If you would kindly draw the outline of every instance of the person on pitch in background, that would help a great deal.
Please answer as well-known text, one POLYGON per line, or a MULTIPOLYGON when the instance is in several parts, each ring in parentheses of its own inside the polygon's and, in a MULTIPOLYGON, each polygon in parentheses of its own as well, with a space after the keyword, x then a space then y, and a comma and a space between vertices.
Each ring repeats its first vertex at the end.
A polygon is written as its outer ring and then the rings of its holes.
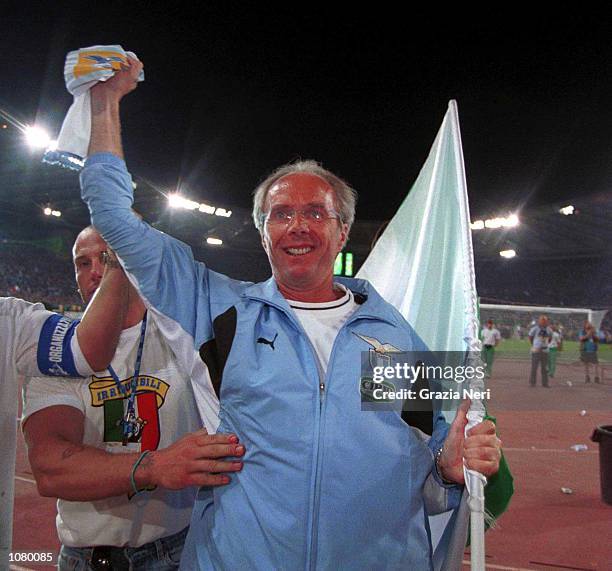
POLYGON ((593 325, 588 320, 584 322, 583 329, 579 332, 580 352, 580 360, 583 362, 585 370, 585 383, 590 383, 591 364, 594 368, 594 379, 595 383, 600 383, 600 367, 598 357, 599 338, 593 325))
POLYGON ((498 345, 501 339, 501 335, 497 328, 494 327, 493 320, 489 319, 486 323, 486 325, 482 330, 483 354, 483 358, 486 368, 486 377, 490 378, 492 374, 492 370, 494 358, 495 349, 498 345))
POLYGON ((540 366, 543 387, 549 387, 548 378, 548 358, 549 344, 552 338, 553 331, 548 325, 548 317, 545 315, 541 315, 538 320, 537 324, 532 327, 529 333, 529 339, 531 346, 531 369, 529 381, 530 386, 535 386, 537 382, 537 370, 540 366))
POLYGON ((134 89, 142 63, 132 59, 129 67, 91 89, 92 127, 89 156, 81 176, 82 192, 96 226, 124 263, 153 312, 159 315, 163 331, 189 370, 203 360, 208 368, 194 380, 198 400, 214 389, 220 396, 220 433, 235 433, 247 447, 243 470, 235 475, 230 486, 200 489, 182 561, 184 569, 292 569, 341 567, 353 569, 391 568, 430 569, 433 561, 423 494, 425 483, 432 481, 445 494, 447 508, 457 504, 462 489, 464 464, 489 476, 498 470, 501 446, 491 422, 480 423, 464 438, 468 402, 464 403, 450 429, 440 414, 434 419, 432 438, 427 442, 395 412, 361 412, 359 388, 361 353, 372 348, 366 338, 404 350, 425 350, 424 344, 403 317, 364 280, 333 277, 333 261, 346 242, 354 218, 355 194, 346 183, 311 160, 281 167, 260 184, 254 195, 253 217, 272 268, 272 278, 256 285, 232 280, 195 261, 189 247, 132 216, 132 182, 123 160, 118 106, 123 96, 134 89))
MULTIPOLYGON (((44 374, 52 376, 89 375, 96 369, 104 368, 110 363, 119 337, 125 306, 122 293, 128 284, 122 270, 107 268, 101 281, 99 291, 85 313, 83 320, 79 322, 46 310, 41 303, 34 304, 15 298, 0 297, 0 432, 2 439, 0 470, 0 569, 8 568, 12 537, 13 507, 13 493, 16 445, 16 419, 18 407, 18 375, 44 374)), ((59 385, 63 380, 58 379, 53 382, 59 385)))
MULTIPOLYGON (((201 425, 188 373, 182 369, 159 331, 155 316, 148 312, 131 284, 126 290, 127 308, 116 353, 107 371, 61 385, 42 378, 31 379, 27 389, 23 425, 32 470, 41 495, 58 497, 57 529, 62 545, 59 562, 59 570, 95 568, 109 561, 114 569, 147 570, 177 569, 195 497, 195 485, 221 486, 229 481, 224 473, 240 470, 240 462, 217 461, 222 456, 241 456, 244 450, 233 435, 209 435, 204 431, 195 432, 201 425)), ((79 234, 72 250, 78 288, 85 304, 89 303, 99 285, 102 273, 101 260, 109 248, 94 227, 88 227, 79 234)))

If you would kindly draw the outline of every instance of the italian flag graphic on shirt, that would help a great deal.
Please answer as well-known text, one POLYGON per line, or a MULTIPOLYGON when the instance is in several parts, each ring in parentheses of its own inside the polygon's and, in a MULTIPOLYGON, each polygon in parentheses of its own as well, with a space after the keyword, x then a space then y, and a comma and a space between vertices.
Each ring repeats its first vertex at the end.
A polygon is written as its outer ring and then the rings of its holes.
MULTIPOLYGON (((136 439, 140 444, 141 451, 158 449, 160 437, 159 409, 164 403, 169 386, 166 382, 148 375, 140 375, 137 382, 135 404, 136 414, 141 424, 142 428, 136 439)), ((122 442, 123 437, 121 423, 125 415, 126 401, 129 397, 131 389, 132 377, 122 380, 120 391, 112 377, 93 377, 89 386, 92 407, 104 406, 104 442, 122 442)))

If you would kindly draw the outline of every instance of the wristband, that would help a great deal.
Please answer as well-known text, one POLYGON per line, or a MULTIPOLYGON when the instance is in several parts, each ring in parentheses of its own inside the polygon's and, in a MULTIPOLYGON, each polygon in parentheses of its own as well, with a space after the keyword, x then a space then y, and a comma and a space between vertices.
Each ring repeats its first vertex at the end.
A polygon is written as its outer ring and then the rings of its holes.
POLYGON ((135 495, 145 490, 147 488, 139 489, 138 488, 135 481, 135 473, 142 461, 145 457, 151 451, 147 450, 141 453, 139 457, 135 462, 132 468, 130 476, 130 480, 132 488, 133 493, 135 495))
POLYGON ((104 265, 113 268, 117 269, 122 267, 114 254, 108 251, 102 251, 101 254, 101 260, 104 265))

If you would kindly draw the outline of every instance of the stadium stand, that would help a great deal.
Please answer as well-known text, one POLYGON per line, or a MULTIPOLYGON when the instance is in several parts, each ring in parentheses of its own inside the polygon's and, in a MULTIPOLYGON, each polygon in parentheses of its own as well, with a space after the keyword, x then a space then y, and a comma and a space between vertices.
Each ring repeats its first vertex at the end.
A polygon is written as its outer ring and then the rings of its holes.
POLYGON ((521 303, 543 305, 578 307, 600 307, 606 305, 612 297, 612 258, 586 258, 554 260, 523 260, 518 258, 510 260, 488 261, 476 263, 477 290, 482 301, 494 303, 521 303))
POLYGON ((26 243, 15 243, 4 241, 0 244, 0 295, 17 297, 34 302, 42 302, 52 307, 63 306, 68 309, 81 304, 80 299, 74 285, 73 267, 70 261, 46 249, 26 243))

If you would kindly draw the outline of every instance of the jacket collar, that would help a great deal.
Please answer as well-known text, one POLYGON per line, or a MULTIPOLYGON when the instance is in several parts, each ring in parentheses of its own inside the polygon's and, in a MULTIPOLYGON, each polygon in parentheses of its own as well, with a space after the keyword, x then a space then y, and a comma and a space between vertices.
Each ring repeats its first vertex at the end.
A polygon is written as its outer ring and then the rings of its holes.
MULTIPOLYGON (((365 318, 385 321, 394 326, 398 324, 398 318, 396 310, 389 303, 385 301, 371 284, 367 280, 335 276, 334 281, 340 283, 352 291, 356 301, 360 306, 349 320, 365 318)), ((287 312, 291 311, 288 302, 279 291, 274 277, 270 277, 268 280, 248 286, 243 292, 242 296, 251 299, 260 301, 277 307, 287 312)))

